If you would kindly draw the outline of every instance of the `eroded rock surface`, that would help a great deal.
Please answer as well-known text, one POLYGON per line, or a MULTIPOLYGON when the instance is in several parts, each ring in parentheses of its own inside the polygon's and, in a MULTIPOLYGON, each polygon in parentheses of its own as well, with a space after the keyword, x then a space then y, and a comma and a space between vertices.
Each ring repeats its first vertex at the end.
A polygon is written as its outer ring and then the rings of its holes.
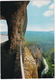
POLYGON ((8 31, 9 41, 4 43, 2 43, 1 48, 2 49, 1 53, 2 51, 1 56, 1 66, 2 64, 1 68, 2 68, 1 72, 1 76, 2 80, 4 77, 5 79, 8 78, 22 78, 20 66, 20 41, 24 41, 22 42, 23 46, 22 44, 23 57, 23 61, 24 67, 25 78, 38 78, 38 68, 34 59, 31 53, 27 47, 26 48, 26 44, 24 40, 23 36, 25 32, 27 21, 26 6, 27 8, 28 1, 15 1, 11 2, 10 1, 6 2, 1 2, 1 18, 3 16, 7 21, 8 27, 8 31))

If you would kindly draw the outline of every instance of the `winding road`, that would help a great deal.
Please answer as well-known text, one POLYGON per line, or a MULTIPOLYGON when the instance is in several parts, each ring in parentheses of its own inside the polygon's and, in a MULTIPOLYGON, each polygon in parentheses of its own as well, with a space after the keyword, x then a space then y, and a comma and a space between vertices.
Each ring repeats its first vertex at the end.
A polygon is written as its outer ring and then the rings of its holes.
POLYGON ((43 77, 43 75, 47 73, 49 69, 49 67, 45 58, 43 57, 42 57, 45 67, 43 71, 41 73, 41 77, 43 77))

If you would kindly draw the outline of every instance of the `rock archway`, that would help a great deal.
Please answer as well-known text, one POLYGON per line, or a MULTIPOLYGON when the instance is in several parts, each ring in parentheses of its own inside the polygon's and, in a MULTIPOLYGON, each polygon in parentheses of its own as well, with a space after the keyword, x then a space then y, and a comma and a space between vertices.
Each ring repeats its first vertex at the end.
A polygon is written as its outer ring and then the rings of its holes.
POLYGON ((25 40, 24 40, 23 36, 25 32, 27 24, 27 11, 26 13, 27 9, 26 11, 27 4, 30 2, 26 1, 8 1, 4 2, 1 2, 1 18, 5 18, 7 21, 8 27, 8 31, 9 41, 6 42, 1 45, 1 50, 2 48, 1 53, 1 77, 2 79, 6 78, 4 79, 9 78, 22 78, 20 66, 20 43, 22 40, 22 54, 23 62, 24 70, 25 78, 38 78, 38 72, 37 70, 38 68, 34 59, 32 55, 31 54, 31 53, 27 47, 26 46, 25 40))

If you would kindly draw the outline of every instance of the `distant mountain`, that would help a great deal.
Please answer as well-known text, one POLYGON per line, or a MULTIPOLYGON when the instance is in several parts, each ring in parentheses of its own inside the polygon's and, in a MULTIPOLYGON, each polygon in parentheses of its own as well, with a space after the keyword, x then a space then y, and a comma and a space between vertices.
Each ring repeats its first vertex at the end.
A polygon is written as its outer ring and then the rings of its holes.
POLYGON ((49 42, 49 43, 53 41, 54 41, 54 32, 52 31, 47 32, 43 32, 31 31, 26 31, 25 36, 25 40, 28 42, 32 42, 30 41, 35 42, 45 42, 43 43, 49 42))
POLYGON ((8 32, 4 31, 2 32, 0 32, 0 34, 8 34, 8 32))
POLYGON ((39 32, 35 31, 37 32, 33 31, 27 31, 25 35, 25 39, 27 43, 34 43, 38 45, 39 45, 41 52, 41 53, 45 53, 45 51, 50 50, 48 49, 54 48, 54 32, 53 31, 45 32, 39 32))

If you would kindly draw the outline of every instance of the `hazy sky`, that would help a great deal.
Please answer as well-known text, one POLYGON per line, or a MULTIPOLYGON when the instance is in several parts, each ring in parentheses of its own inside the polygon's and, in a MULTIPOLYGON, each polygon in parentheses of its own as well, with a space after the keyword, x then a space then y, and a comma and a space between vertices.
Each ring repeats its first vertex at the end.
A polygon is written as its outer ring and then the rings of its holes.
MULTIPOLYGON (((28 20, 27 27, 27 31, 53 31, 54 25, 54 1, 52 0, 33 0, 28 4, 27 9, 27 16, 28 20)), ((1 21, 0 19, 0 27, 1 25, 0 29, 1 27, 0 31, 7 31, 7 26, 6 21, 1 21)))

